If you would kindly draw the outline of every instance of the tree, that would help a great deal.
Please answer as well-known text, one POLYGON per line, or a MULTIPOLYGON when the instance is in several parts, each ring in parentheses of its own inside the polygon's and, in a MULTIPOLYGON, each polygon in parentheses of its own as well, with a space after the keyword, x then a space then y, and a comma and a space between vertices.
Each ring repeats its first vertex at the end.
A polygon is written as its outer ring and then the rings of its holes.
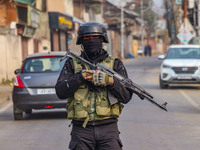
MULTIPOLYGON (((144 19, 143 17, 145 24, 145 28, 147 32, 148 36, 150 36, 152 32, 153 33, 155 32, 155 28, 157 17, 158 19, 158 14, 157 14, 153 11, 152 10, 153 5, 155 7, 153 4, 154 4, 153 1, 145 0, 143 0, 143 7, 144 19)), ((140 14, 141 10, 141 8, 140 4, 141 0, 137 0, 136 2, 135 11, 136 13, 140 14)))

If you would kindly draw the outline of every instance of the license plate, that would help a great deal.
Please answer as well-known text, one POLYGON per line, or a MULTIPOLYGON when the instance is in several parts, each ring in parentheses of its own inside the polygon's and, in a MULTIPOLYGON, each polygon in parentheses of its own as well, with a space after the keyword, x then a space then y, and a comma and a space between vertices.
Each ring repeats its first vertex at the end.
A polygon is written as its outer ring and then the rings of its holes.
POLYGON ((192 77, 190 76, 179 76, 176 78, 181 79, 192 79, 192 77))
POLYGON ((46 89, 37 89, 37 93, 38 95, 49 94, 55 94, 55 89, 53 88, 50 88, 46 89))

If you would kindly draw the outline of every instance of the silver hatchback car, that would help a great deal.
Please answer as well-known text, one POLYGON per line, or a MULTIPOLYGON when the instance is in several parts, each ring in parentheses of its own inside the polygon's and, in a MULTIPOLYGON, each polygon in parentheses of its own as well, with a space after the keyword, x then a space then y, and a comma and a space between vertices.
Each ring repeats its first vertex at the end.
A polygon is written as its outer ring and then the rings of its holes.
POLYGON ((13 110, 14 118, 15 120, 19 120, 23 119, 23 113, 31 114, 32 113, 32 109, 44 109, 61 108, 65 108, 67 100, 60 100, 57 96, 55 90, 55 85, 57 81, 57 79, 63 66, 65 62, 65 60, 64 59, 61 63, 60 60, 65 54, 65 52, 50 52, 48 53, 37 53, 27 56, 23 61, 21 69, 16 69, 15 72, 16 75, 14 81, 14 86, 12 94, 13 104, 13 110))

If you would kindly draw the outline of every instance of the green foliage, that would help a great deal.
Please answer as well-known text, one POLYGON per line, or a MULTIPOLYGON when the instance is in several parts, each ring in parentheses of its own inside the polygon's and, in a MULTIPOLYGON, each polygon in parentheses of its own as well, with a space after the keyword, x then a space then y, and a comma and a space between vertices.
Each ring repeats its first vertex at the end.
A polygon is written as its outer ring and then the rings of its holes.
MULTIPOLYGON (((151 6, 149 6, 149 0, 143 0, 143 8, 144 12, 143 10, 144 21, 146 22, 145 26, 146 24, 145 28, 146 28, 148 33, 154 32, 155 25, 157 18, 158 15, 153 12, 151 8, 151 6)), ((138 13, 141 17, 141 8, 140 4, 138 5, 137 5, 135 9, 136 13, 138 13)))
POLYGON ((6 79, 3 78, 1 83, 0 84, 1 85, 11 85, 12 84, 14 79, 10 80, 6 79))
POLYGON ((101 5, 99 4, 92 4, 91 6, 94 10, 96 14, 100 14, 101 12, 101 5))

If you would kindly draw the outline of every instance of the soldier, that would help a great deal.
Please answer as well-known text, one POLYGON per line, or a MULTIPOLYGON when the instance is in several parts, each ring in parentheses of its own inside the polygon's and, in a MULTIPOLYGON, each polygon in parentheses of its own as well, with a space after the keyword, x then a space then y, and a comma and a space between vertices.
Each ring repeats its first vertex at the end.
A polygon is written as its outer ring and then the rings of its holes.
MULTIPOLYGON (((58 79, 56 86, 56 91, 57 95, 60 99, 64 99, 68 98, 67 107, 67 117, 72 120, 73 125, 71 135, 71 140, 69 144, 69 150, 122 150, 122 144, 119 135, 118 124, 117 126, 118 118, 121 113, 123 108, 123 104, 128 103, 131 99, 133 92, 122 85, 118 80, 99 70, 91 70, 86 64, 81 64, 78 60, 73 58, 67 59, 58 79), (113 104, 110 103, 111 99, 117 102, 113 104)), ((121 60, 117 58, 115 59, 109 55, 102 47, 103 42, 108 43, 107 31, 103 25, 96 22, 88 22, 83 24, 79 27, 77 40, 76 44, 82 46, 81 57, 93 63, 97 63, 100 62, 125 77, 128 77, 126 70, 121 60)))

